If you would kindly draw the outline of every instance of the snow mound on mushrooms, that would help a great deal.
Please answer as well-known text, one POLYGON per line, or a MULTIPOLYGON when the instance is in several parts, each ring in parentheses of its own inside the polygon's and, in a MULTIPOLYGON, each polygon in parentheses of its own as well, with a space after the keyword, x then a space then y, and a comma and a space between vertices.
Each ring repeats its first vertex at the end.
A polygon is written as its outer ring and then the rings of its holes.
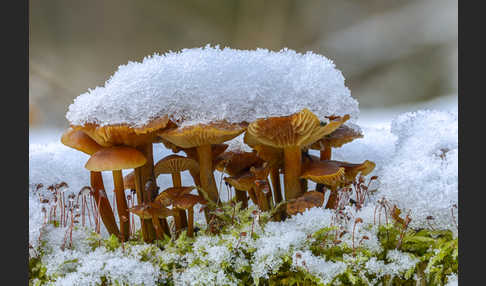
POLYGON ((458 122, 457 113, 427 110, 402 114, 392 121, 391 132, 397 136, 397 140, 395 144, 395 153, 389 163, 384 166, 380 178, 379 197, 383 196, 404 210, 404 216, 406 210, 411 210, 412 224, 418 227, 426 227, 430 225, 436 228, 449 228, 455 231, 455 226, 451 211, 452 210, 457 221, 457 209, 452 206, 458 203, 458 122), (432 216, 433 220, 427 220, 427 216, 432 216))
POLYGON ((105 84, 78 96, 69 107, 66 117, 72 125, 82 125, 86 123, 93 123, 101 125, 126 124, 133 126, 142 126, 152 119, 167 114, 174 120, 184 120, 184 124, 205 123, 216 120, 226 120, 230 122, 252 121, 260 117, 289 115, 306 107, 321 118, 328 115, 339 115, 350 114, 353 122, 359 114, 358 103, 350 94, 350 90, 345 86, 343 74, 337 69, 332 61, 323 56, 310 52, 303 54, 287 49, 276 52, 264 49, 250 50, 237 50, 228 48, 208 47, 185 49, 179 52, 170 52, 162 55, 156 54, 147 57, 141 62, 131 62, 121 66, 105 84))

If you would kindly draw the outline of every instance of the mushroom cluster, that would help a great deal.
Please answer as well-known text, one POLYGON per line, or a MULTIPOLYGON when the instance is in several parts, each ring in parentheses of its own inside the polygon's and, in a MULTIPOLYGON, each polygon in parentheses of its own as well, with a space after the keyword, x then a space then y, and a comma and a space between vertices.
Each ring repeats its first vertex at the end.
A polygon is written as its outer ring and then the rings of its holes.
POLYGON ((91 186, 100 209, 102 220, 109 233, 127 241, 133 232, 132 214, 140 216, 142 238, 148 242, 167 236, 177 236, 186 228, 188 235, 194 235, 194 204, 205 204, 204 213, 207 225, 214 221, 215 208, 224 203, 214 175, 215 170, 225 175, 224 181, 236 200, 244 209, 253 204, 262 211, 276 211, 279 220, 312 206, 325 204, 325 192, 329 191, 330 195, 325 207, 335 208, 339 190, 352 183, 358 174, 366 175, 374 169, 374 163, 368 161, 358 164, 331 160, 331 150, 362 136, 360 130, 344 123, 358 115, 358 104, 344 84, 344 77, 331 61, 324 57, 310 52, 303 54, 287 49, 277 52, 261 49, 246 51, 208 47, 184 50, 180 52, 148 57, 141 63, 132 62, 120 68, 104 85, 79 96, 69 108, 66 115, 71 127, 63 136, 62 142, 66 145, 91 155, 85 167, 91 171, 91 186), (111 206, 105 192, 101 175, 102 171, 112 171, 116 204, 111 206), (154 163, 153 144, 159 143, 174 153, 154 163), (171 175, 173 186, 160 193, 156 178, 171 175), (181 172, 187 172, 192 176, 193 184, 182 184, 181 172), (228 148, 240 138, 242 149, 228 148), (308 179, 318 184, 315 191, 308 188, 308 179), (310 149, 319 150, 322 156, 316 157, 309 154, 310 149), (168 217, 173 217, 175 228, 170 227, 168 217), (132 195, 136 196, 136 206, 132 204, 132 195), (131 196, 127 201, 126 190, 130 190, 131 196), (116 205, 117 217, 112 210, 116 205), (123 177, 122 170, 129 172, 123 177))
MULTIPOLYGON (((215 170, 227 175, 224 179, 226 185, 234 188, 234 198, 245 209, 251 202, 262 211, 269 211, 282 203, 287 203, 286 212, 280 215, 279 219, 301 212, 310 207, 321 207, 324 203, 324 192, 329 189, 330 193, 325 208, 335 208, 339 190, 353 183, 358 174, 368 175, 376 165, 368 160, 358 164, 331 160, 331 148, 336 148, 364 135, 344 123, 349 119, 349 115, 328 117, 321 120, 308 109, 286 116, 261 118, 251 122, 229 123, 225 121, 181 126, 164 116, 153 121, 143 127, 135 128, 123 125, 113 126, 95 126, 91 124, 70 127, 63 135, 61 140, 65 145, 91 155, 85 166, 91 173, 91 185, 100 209, 102 220, 109 233, 117 235, 121 240, 129 240, 130 232, 129 212, 141 217, 142 237, 148 242, 172 235, 166 217, 174 217, 176 236, 186 228, 188 236, 194 236, 194 204, 212 202, 213 208, 222 202, 214 175, 215 170), (101 175, 101 171, 112 171, 119 228, 105 192, 101 175), (154 164, 152 144, 161 143, 175 153, 184 152, 186 156, 174 154, 165 157, 154 164), (228 151, 225 143, 242 134, 251 151, 235 150, 228 151), (168 175, 172 177, 173 186, 160 193, 155 179, 161 175, 168 175), (138 205, 131 208, 127 205, 125 189, 135 190, 138 205), (182 186, 181 174, 187 170, 193 178, 194 186, 182 186), (321 157, 310 155, 309 149, 321 150, 321 157), (308 190, 307 180, 317 183, 315 190, 308 190), (132 170, 124 178, 121 170, 132 170), (197 189, 198 195, 190 193, 197 189), (283 174, 283 189, 280 181, 283 174)), ((206 222, 210 222, 211 208, 205 208, 206 222)))

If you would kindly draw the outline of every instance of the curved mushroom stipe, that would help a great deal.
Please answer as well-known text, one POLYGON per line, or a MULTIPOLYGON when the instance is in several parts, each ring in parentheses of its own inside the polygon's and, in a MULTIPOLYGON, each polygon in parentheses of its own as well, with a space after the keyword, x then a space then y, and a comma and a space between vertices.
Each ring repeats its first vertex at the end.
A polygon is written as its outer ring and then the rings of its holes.
POLYGON ((125 190, 123 183, 122 169, 130 169, 139 167, 146 163, 147 161, 145 157, 141 152, 134 148, 122 146, 104 148, 93 154, 87 162, 85 166, 89 171, 112 171, 114 183, 117 208, 120 225, 120 231, 123 242, 124 241, 128 240, 130 232, 130 226, 128 206, 124 190, 125 190))
MULTIPOLYGON (((110 235, 113 234, 120 238, 120 233, 115 219, 114 214, 104 188, 103 180, 100 172, 96 172, 90 171, 90 183, 93 191, 92 193, 99 210, 100 216, 105 227, 110 235)), ((61 138, 62 144, 87 154, 91 155, 104 148, 98 144, 86 134, 79 130, 75 130, 72 128, 68 128, 63 134, 61 138)))

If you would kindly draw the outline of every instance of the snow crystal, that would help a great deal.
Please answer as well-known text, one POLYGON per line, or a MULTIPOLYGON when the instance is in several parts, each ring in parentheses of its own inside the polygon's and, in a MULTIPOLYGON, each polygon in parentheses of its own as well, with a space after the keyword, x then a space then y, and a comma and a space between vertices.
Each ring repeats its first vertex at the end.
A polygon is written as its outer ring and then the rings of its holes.
POLYGON ((457 274, 453 274, 455 273, 448 275, 447 278, 447 284, 444 286, 457 286, 458 284, 458 278, 457 274))
POLYGON ((396 276, 404 274, 408 270, 414 268, 417 263, 419 262, 419 258, 413 258, 408 254, 402 252, 398 250, 390 250, 387 254, 387 259, 390 263, 386 263, 373 257, 368 261, 366 262, 365 267, 368 272, 376 274, 378 278, 387 275, 396 276))
POLYGON ((331 60, 323 56, 310 52, 303 54, 287 49, 276 52, 264 49, 250 50, 238 50, 208 46, 202 48, 184 49, 179 52, 170 52, 163 55, 155 54, 144 59, 142 63, 132 62, 121 66, 105 84, 78 96, 69 107, 66 117, 71 124, 80 125, 87 123, 95 123, 100 125, 125 124, 136 126, 145 124, 154 118, 168 114, 172 119, 198 123, 224 119, 230 122, 252 121, 260 117, 289 115, 306 107, 319 116, 351 114, 351 121, 356 120, 358 115, 358 102, 351 97, 349 89, 344 85, 344 77, 331 60))
POLYGON ((261 237, 254 242, 254 247, 258 249, 254 254, 254 262, 252 266, 252 276, 255 278, 263 277, 267 278, 269 273, 276 272, 283 263, 282 257, 287 254, 293 249, 298 249, 302 247, 308 235, 318 230, 331 224, 332 211, 319 208, 313 208, 306 211, 302 214, 298 214, 283 222, 270 222, 265 225, 265 230, 261 237))
MULTIPOLYGON (((55 280, 54 285, 100 285, 102 277, 113 278, 120 284, 133 285, 157 285, 160 270, 149 262, 142 262, 137 257, 122 253, 121 249, 110 251, 103 247, 100 247, 89 253, 74 251, 57 251, 54 256, 48 256, 44 259, 49 269, 66 274, 55 280), (65 261, 73 261, 72 265, 72 269, 65 269, 66 264, 65 261)), ((111 283, 115 284, 115 281, 110 281, 111 283)))
MULTIPOLYGON (((374 175, 380 173, 382 168, 390 159, 393 156, 395 149, 394 145, 397 139, 395 135, 390 132, 390 128, 383 127, 377 128, 375 127, 361 126, 365 137, 356 139, 349 143, 345 144, 339 148, 334 148, 332 151, 332 158, 336 160, 345 161, 355 163, 360 163, 369 160, 374 162, 377 165, 370 175, 374 175)), ((312 150, 317 156, 319 151, 312 150)))
POLYGON ((301 268, 320 278, 322 283, 326 285, 332 282, 333 278, 345 272, 347 267, 345 263, 341 262, 331 262, 319 257, 314 256, 310 251, 300 251, 294 253, 292 266, 301 268))
POLYGON ((420 227, 428 227, 427 217, 431 216, 435 219, 431 222, 437 228, 447 228, 455 230, 454 220, 451 213, 452 206, 458 203, 458 121, 456 113, 429 110, 402 114, 393 121, 391 131, 397 136, 396 151, 388 164, 384 167, 380 178, 379 197, 383 196, 403 210, 404 215, 410 209, 412 219, 411 226, 420 227))

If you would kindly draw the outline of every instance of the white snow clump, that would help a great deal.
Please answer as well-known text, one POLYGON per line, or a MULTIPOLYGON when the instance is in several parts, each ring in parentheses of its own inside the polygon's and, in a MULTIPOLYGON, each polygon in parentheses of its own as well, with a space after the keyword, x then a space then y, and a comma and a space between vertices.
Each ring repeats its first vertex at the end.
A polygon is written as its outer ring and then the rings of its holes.
POLYGON ((351 114, 351 122, 356 120, 359 112, 358 103, 350 94, 350 90, 345 86, 343 74, 337 69, 332 61, 323 56, 310 52, 303 54, 287 49, 276 52, 265 49, 247 50, 213 47, 208 45, 202 48, 184 49, 179 52, 170 52, 163 55, 156 54, 146 57, 141 63, 133 62, 120 66, 103 87, 97 87, 77 97, 69 107, 66 117, 71 124, 78 125, 93 123, 100 125, 127 124, 131 126, 141 126, 153 119, 168 114, 174 121, 184 121, 184 124, 205 123, 216 120, 226 120, 230 122, 253 121, 260 117, 289 115, 306 107, 321 118, 325 116, 351 114))
POLYGON ((458 202, 458 121, 457 114, 449 112, 425 110, 421 111, 406 113, 399 116, 392 122, 391 131, 398 137, 394 156, 384 168, 380 178, 379 197, 383 196, 402 209, 403 213, 410 210, 412 219, 411 226, 416 227, 428 227, 431 223, 436 228, 447 228, 456 230, 451 211, 458 202), (429 216, 433 217, 432 221, 427 222, 429 216))

